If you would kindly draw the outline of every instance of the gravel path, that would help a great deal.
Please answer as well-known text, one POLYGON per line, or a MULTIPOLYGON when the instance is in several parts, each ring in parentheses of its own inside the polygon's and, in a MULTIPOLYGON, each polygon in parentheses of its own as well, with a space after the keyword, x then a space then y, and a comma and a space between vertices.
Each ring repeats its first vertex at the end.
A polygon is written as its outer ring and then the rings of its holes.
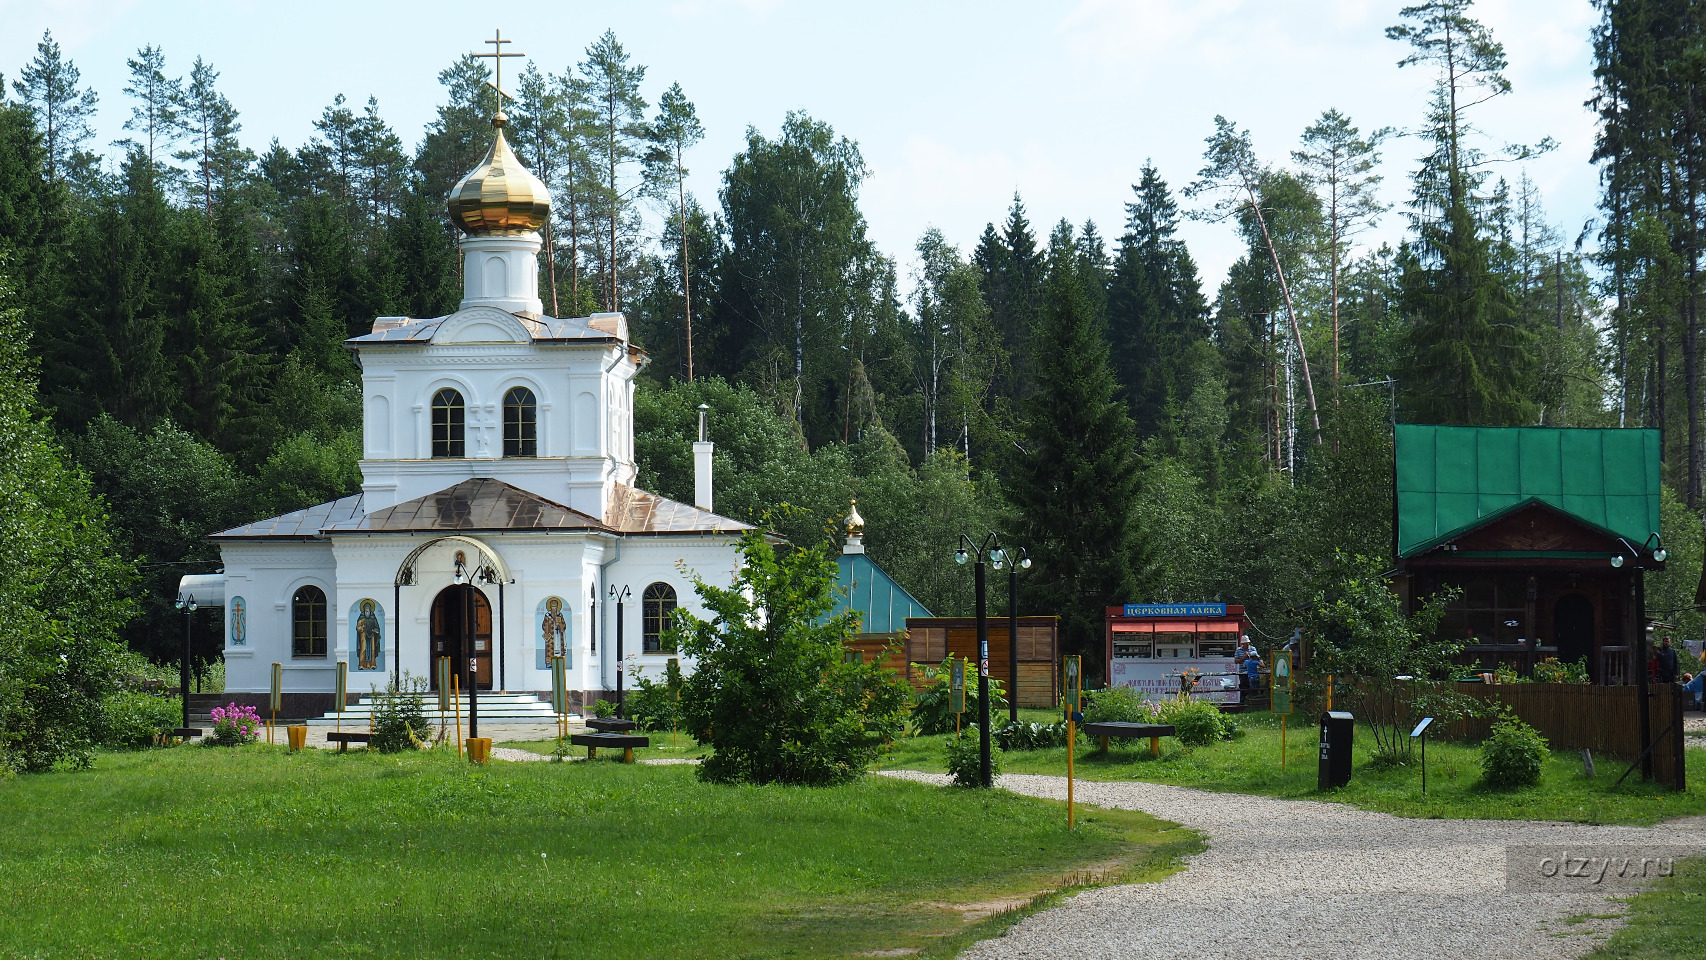
MULTIPOLYGON (((966 960, 1006 958, 1237 958, 1241 960, 1437 960, 1582 956, 1620 922, 1610 918, 1565 924, 1564 918, 1618 913, 1633 887, 1615 883, 1618 860, 1706 851, 1706 817, 1677 821, 1656 828, 1606 827, 1540 822, 1405 819, 1339 804, 1206 792, 1163 784, 1078 782, 1074 794, 1081 803, 1137 810, 1202 831, 1211 845, 1181 872, 1161 882, 1088 889, 965 953, 966 960), (1595 885, 1590 878, 1540 880, 1548 850, 1559 873, 1598 871, 1596 863, 1558 864, 1557 857, 1613 856, 1611 875, 1595 885), (1507 886, 1507 849, 1524 847, 1511 862, 1533 879, 1507 886)), ((998 786, 1025 795, 1064 800, 1064 777, 1010 774, 999 779, 998 786)), ((886 775, 945 784, 942 776, 896 770, 886 775)))

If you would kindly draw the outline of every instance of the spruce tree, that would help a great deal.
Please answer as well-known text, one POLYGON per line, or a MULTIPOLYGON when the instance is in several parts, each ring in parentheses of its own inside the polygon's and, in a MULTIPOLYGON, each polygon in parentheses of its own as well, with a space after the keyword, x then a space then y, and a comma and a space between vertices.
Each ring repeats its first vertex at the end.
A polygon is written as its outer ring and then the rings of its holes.
POLYGON ((1133 510, 1140 491, 1135 431, 1111 368, 1106 337, 1069 239, 1051 246, 1042 313, 1038 325, 1035 387, 1026 404, 1027 419, 1005 490, 1011 510, 1012 546, 1027 548, 1036 565, 1021 581, 1025 609, 1060 615, 1063 648, 1100 664, 1104 605, 1138 599, 1150 582, 1150 562, 1133 510))
POLYGON ((1180 215, 1168 187, 1153 164, 1147 161, 1133 190, 1136 199, 1126 204, 1126 229, 1119 242, 1110 283, 1108 317, 1115 369, 1126 395, 1140 436, 1150 436, 1160 431, 1170 401, 1182 400, 1183 387, 1178 381, 1182 357, 1192 344, 1208 339, 1207 309, 1194 263, 1183 241, 1175 237, 1180 215))

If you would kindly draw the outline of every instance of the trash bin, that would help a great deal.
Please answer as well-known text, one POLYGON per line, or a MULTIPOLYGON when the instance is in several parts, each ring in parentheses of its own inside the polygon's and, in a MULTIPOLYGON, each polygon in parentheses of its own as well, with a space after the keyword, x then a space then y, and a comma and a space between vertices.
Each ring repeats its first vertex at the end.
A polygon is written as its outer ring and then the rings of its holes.
POLYGON ((1351 776, 1352 743, 1354 732, 1354 718, 1351 713, 1339 711, 1330 711, 1322 714, 1320 724, 1320 748, 1318 772, 1318 789, 1325 791, 1347 784, 1351 776))

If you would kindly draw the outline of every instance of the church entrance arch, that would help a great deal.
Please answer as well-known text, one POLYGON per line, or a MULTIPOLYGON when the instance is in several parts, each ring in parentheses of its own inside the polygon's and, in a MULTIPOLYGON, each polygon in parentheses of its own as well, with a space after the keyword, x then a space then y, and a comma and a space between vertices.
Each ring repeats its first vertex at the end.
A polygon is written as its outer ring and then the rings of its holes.
POLYGON ((1594 655, 1594 610, 1592 602, 1582 594, 1569 594, 1559 599, 1554 606, 1554 628, 1559 661, 1569 663, 1586 658, 1590 678, 1596 679, 1597 667, 1594 655))
MULTIPOLYGON (((481 590, 461 585, 454 585, 441 590, 433 601, 430 617, 431 641, 434 663, 441 657, 449 657, 454 671, 460 675, 463 689, 470 683, 469 666, 471 659, 479 690, 493 690, 492 606, 481 590), (472 597, 472 635, 470 639, 469 597, 472 597)), ((438 681, 436 668, 430 672, 432 690, 437 690, 438 681)))

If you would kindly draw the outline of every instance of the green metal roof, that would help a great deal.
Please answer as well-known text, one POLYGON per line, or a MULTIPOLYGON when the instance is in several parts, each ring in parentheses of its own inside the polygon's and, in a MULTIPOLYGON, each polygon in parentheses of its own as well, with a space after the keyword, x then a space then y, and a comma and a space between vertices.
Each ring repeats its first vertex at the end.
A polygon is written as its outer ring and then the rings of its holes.
POLYGON ((1651 429, 1583 429, 1399 425, 1395 433, 1396 544, 1398 557, 1409 557, 1532 499, 1544 503, 1641 546, 1660 526, 1659 431, 1651 429))
POLYGON ((864 633, 891 633, 904 630, 907 617, 932 617, 931 613, 864 554, 842 554, 838 558, 840 593, 832 615, 839 615, 849 610, 856 610, 861 616, 860 631, 864 633))

